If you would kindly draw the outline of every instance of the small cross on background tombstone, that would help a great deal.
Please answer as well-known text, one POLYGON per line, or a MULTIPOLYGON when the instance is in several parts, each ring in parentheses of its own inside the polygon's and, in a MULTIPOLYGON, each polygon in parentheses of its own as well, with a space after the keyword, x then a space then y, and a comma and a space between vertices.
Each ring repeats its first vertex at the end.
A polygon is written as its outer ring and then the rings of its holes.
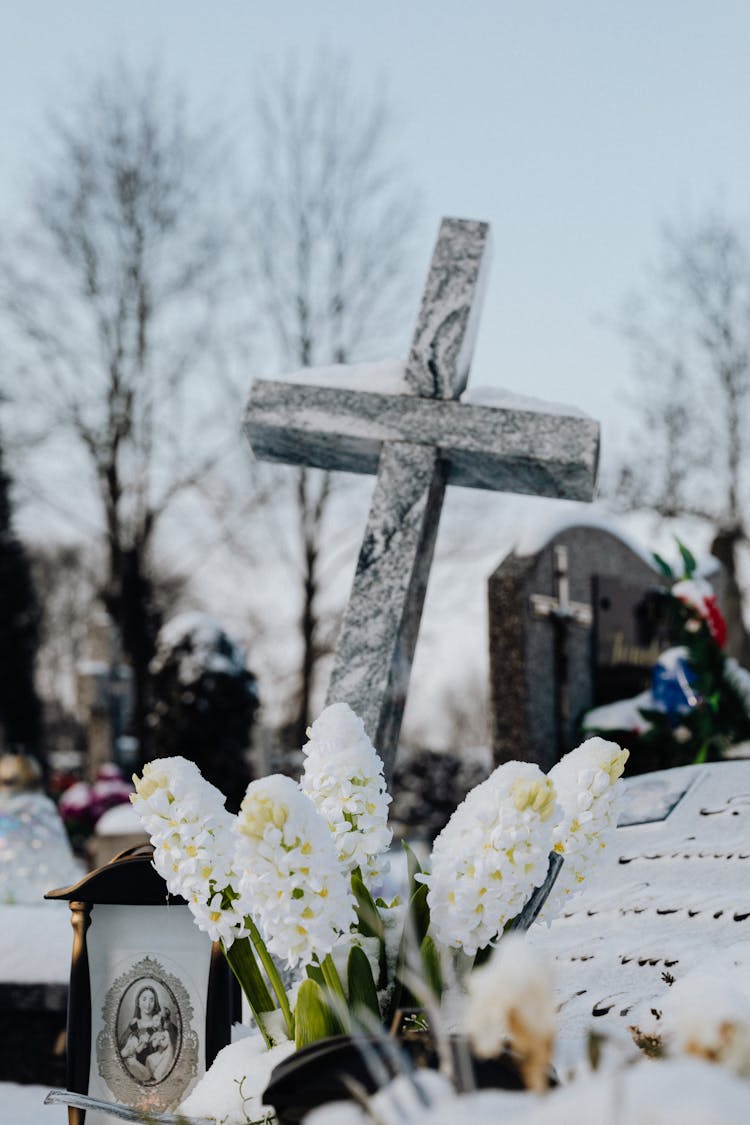
POLYGON ((569 568, 568 549, 564 544, 556 544, 553 549, 556 596, 533 594, 529 597, 533 614, 540 618, 548 618, 553 622, 555 630, 555 670, 557 757, 562 757, 568 749, 566 736, 570 715, 569 672, 567 642, 569 628, 573 626, 590 629, 593 623, 593 607, 589 604, 570 600, 569 568))
POLYGON ((473 405, 456 401, 466 386, 489 262, 489 226, 481 222, 444 218, 440 228, 405 369, 405 393, 396 395, 314 385, 314 370, 308 383, 257 381, 250 391, 244 426, 255 456, 267 460, 378 475, 349 601, 338 640, 326 702, 346 701, 360 717, 385 763, 386 778, 392 772, 427 583, 446 484, 583 500, 592 499, 598 459, 599 424, 584 416, 547 413, 522 408, 473 405))

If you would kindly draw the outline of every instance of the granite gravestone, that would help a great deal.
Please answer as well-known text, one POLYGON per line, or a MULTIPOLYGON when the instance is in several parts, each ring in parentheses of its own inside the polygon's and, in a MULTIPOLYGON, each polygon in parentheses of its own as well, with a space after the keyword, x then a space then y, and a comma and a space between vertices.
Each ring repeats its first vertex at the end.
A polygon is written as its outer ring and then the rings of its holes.
POLYGON ((489 229, 486 223, 446 219, 441 224, 404 373, 403 394, 316 386, 314 370, 304 382, 257 381, 251 390, 245 418, 246 433, 255 454, 261 458, 328 469, 377 474, 373 500, 348 605, 337 644, 327 702, 345 701, 361 716, 384 761, 387 777, 392 771, 424 597, 446 484, 591 500, 598 460, 598 424, 585 417, 468 404, 456 401, 466 386, 489 257, 489 229))
POLYGON ((537 762, 545 770, 576 744, 578 723, 583 712, 595 705, 634 695, 649 685, 651 667, 662 646, 662 638, 651 629, 649 596, 663 584, 659 572, 612 531, 586 526, 572 526, 553 536, 535 554, 510 554, 488 580, 489 609, 490 677, 493 753, 496 764, 518 758, 537 762))

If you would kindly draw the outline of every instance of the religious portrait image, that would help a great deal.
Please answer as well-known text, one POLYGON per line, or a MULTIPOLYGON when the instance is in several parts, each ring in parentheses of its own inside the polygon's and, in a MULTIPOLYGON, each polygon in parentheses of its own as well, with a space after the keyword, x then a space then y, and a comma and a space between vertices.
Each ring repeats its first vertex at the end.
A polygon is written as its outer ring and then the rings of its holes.
POLYGON ((154 958, 146 957, 135 963, 129 971, 117 978, 108 991, 103 1010, 104 1029, 98 1034, 96 1048, 98 1071, 117 1100, 127 1105, 159 1110, 171 1109, 181 1099, 197 1072, 198 1036, 192 1026, 193 1010, 185 987, 154 958))
POLYGON ((137 979, 126 991, 120 1001, 117 1019, 117 1040, 119 1056, 126 1068, 136 1080, 144 1084, 155 1084, 164 1080, 172 1069, 179 1054, 181 1017, 174 996, 163 982, 151 977, 137 979))

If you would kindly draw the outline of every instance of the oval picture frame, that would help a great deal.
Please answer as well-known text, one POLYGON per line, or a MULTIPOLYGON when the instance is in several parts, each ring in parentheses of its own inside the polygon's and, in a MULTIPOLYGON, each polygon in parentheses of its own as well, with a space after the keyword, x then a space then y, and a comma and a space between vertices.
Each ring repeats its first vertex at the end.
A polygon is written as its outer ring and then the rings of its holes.
POLYGON ((117 977, 108 990, 102 1009, 104 1025, 96 1040, 96 1064, 99 1075, 121 1103, 146 1111, 164 1112, 172 1110, 181 1102, 198 1071, 199 1037, 194 1025, 194 1013, 187 990, 179 979, 154 958, 146 956, 136 961, 128 970, 117 977))

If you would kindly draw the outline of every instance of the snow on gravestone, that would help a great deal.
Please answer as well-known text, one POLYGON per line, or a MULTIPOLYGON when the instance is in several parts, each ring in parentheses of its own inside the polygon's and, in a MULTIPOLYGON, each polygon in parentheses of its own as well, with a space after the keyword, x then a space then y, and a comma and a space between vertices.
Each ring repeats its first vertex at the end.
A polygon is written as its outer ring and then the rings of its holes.
POLYGON ((327 702, 343 700, 360 714, 391 775, 423 604, 446 484, 590 500, 594 489, 598 455, 598 426, 591 418, 456 402, 466 385, 489 261, 489 226, 484 223, 444 218, 440 227, 400 393, 317 385, 315 370, 300 374, 300 381, 263 381, 253 384, 244 423, 254 454, 266 459, 360 473, 377 473, 375 491, 347 610, 337 644, 327 702))
MULTIPOLYGON (((580 740, 577 736, 581 715, 591 707, 636 695, 650 684, 651 667, 669 639, 655 629, 649 610, 649 595, 664 583, 645 551, 619 534, 613 526, 577 523, 538 530, 537 536, 517 546, 488 579, 493 758, 498 763, 519 758, 536 762, 545 770, 580 740)), ((723 573, 717 564, 709 576, 723 602, 723 573)))
POLYGON ((662 1005, 672 984, 691 970, 736 966, 746 973, 750 968, 750 761, 736 761, 678 768, 627 779, 621 816, 609 859, 549 927, 535 926, 528 938, 553 961, 558 985, 560 1037, 572 1042, 589 1031, 634 1027, 648 1034, 658 1033, 662 1005))

